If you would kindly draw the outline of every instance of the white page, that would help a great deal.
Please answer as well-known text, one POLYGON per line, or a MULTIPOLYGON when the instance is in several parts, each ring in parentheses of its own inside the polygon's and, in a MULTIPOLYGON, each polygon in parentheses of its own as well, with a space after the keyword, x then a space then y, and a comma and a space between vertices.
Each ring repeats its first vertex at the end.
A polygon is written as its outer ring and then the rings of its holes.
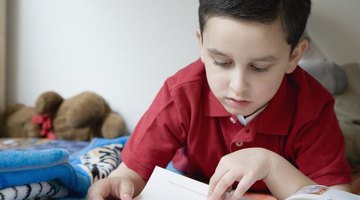
MULTIPOLYGON (((144 189, 139 196, 133 200, 206 200, 208 191, 208 185, 190 178, 184 176, 162 168, 157 166, 154 170, 151 176, 144 189)), ((241 198, 238 200, 243 200, 264 199, 273 200, 274 198, 268 196, 264 196, 260 195, 253 197, 249 194, 241 198)), ((231 193, 225 193, 225 200, 230 199, 231 193)))
POLYGON ((189 200, 207 200, 208 185, 203 183, 175 173, 165 169, 156 166, 151 176, 144 189, 139 196, 134 199, 137 200, 189 200))

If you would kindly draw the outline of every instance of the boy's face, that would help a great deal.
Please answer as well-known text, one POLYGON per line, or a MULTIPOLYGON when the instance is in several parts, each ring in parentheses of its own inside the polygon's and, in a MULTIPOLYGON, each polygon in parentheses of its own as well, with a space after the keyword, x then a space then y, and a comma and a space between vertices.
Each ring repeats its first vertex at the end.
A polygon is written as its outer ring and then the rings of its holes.
POLYGON ((268 103, 273 97, 279 88, 285 73, 289 73, 293 72, 307 44, 301 41, 290 55, 290 46, 286 41, 286 36, 282 28, 280 20, 276 20, 273 24, 264 24, 256 22, 241 21, 226 17, 210 17, 207 21, 202 36, 198 30, 197 34, 200 42, 201 50, 201 58, 205 65, 207 80, 211 90, 228 112, 235 115, 239 115, 247 116, 253 113, 268 103))

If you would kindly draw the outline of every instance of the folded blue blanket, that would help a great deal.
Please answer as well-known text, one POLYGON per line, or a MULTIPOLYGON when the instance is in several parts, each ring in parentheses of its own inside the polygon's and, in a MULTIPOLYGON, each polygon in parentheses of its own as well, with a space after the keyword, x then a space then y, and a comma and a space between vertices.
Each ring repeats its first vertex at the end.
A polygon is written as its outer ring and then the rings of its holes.
POLYGON ((81 170, 74 170, 79 167, 69 164, 68 159, 69 155, 67 151, 63 149, 48 149, 50 150, 24 151, 18 151, 2 152, 0 156, 0 189, 4 188, 22 185, 30 183, 42 182, 50 180, 57 179, 65 185, 82 195, 86 192, 83 188, 88 188, 90 185, 90 178, 81 170))
POLYGON ((113 139, 108 139, 96 138, 92 140, 90 144, 79 152, 70 156, 66 150, 58 148, 43 150, 19 151, 10 151, 0 152, 0 199, 27 199, 42 196, 45 190, 43 186, 47 184, 52 191, 45 195, 50 196, 59 195, 59 192, 68 197, 85 197, 88 189, 94 182, 109 175, 121 162, 120 153, 128 138, 127 136, 113 139))

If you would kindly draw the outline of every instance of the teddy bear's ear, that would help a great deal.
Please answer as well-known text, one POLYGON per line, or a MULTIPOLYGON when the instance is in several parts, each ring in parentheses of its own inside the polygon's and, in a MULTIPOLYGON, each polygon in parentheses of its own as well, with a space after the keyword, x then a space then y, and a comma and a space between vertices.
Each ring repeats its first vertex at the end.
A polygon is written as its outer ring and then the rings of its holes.
POLYGON ((63 102, 63 98, 57 93, 53 91, 49 91, 42 94, 37 98, 35 105, 35 109, 37 113, 42 114, 48 114, 50 115, 57 111, 57 110, 62 102, 63 102))

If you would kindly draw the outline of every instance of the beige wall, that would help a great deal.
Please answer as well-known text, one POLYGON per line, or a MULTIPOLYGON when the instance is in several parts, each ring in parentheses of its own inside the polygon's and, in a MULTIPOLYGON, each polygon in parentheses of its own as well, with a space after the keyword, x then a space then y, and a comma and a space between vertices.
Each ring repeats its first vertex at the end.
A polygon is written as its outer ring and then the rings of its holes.
POLYGON ((313 8, 311 16, 310 15, 308 26, 310 34, 329 59, 340 64, 344 64, 354 62, 360 63, 360 25, 359 27, 360 14, 359 10, 360 6, 360 0, 313 0, 313 8))
POLYGON ((6 0, 0 0, 0 112, 2 112, 5 106, 5 81, 5 36, 6 32, 5 29, 6 5, 6 0))

